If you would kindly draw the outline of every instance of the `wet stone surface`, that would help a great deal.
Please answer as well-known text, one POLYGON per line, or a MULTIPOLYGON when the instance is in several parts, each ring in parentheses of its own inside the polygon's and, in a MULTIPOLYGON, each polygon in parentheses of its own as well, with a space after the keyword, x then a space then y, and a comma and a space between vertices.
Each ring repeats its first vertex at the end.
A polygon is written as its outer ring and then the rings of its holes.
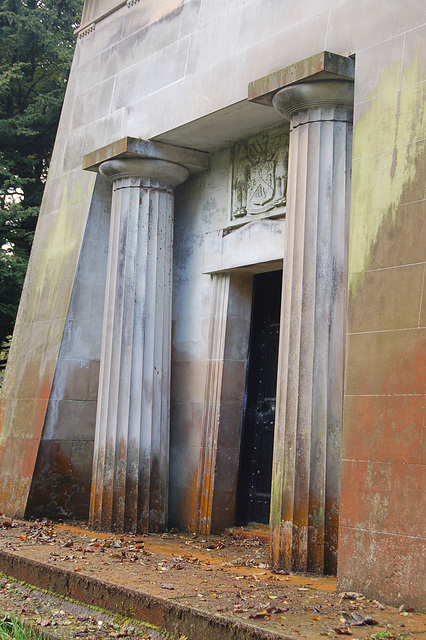
MULTIPOLYGON (((211 617, 217 615, 265 630, 265 639, 269 631, 287 638, 312 638, 351 635, 355 638, 426 638, 425 616, 411 610, 408 602, 404 611, 365 598, 360 594, 337 594, 335 578, 308 575, 277 573, 269 570, 267 564, 267 542, 255 536, 245 538, 239 530, 216 536, 193 535, 181 532, 172 532, 161 535, 111 535, 90 531, 83 525, 73 526, 42 521, 33 523, 12 521, 0 516, 0 550, 101 580, 204 612, 211 617)), ((53 597, 41 591, 33 591, 2 576, 0 580, 0 613, 10 610, 26 618, 46 631, 60 629, 56 636, 67 638, 86 638, 127 637, 160 638, 164 637, 156 631, 96 610, 71 603, 65 599, 53 597)))
POLYGON ((124 638, 144 640, 163 640, 167 636, 159 631, 150 628, 135 620, 126 618, 80 604, 65 598, 58 597, 20 583, 9 578, 0 578, 0 619, 7 619, 12 616, 16 617, 40 631, 47 638, 62 638, 66 640, 73 638, 84 638, 88 640, 102 640, 106 638, 124 638))

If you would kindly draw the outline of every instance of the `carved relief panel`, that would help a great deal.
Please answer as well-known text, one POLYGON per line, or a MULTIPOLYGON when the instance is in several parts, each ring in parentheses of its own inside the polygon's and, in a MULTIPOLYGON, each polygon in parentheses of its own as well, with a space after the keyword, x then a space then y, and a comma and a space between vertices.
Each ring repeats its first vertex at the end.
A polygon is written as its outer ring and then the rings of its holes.
POLYGON ((241 225, 255 218, 274 217, 285 216, 286 204, 287 172, 289 135, 282 126, 235 142, 232 151, 232 189, 231 212, 231 224, 241 225))

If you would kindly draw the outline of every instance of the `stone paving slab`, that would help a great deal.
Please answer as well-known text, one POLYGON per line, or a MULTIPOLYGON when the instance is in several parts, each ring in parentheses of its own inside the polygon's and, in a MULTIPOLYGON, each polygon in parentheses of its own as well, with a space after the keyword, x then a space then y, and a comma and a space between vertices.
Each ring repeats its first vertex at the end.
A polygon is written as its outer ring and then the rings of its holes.
POLYGON ((12 522, 0 517, 0 571, 26 583, 84 603, 147 622, 174 635, 196 640, 282 639, 332 637, 340 637, 339 628, 360 639, 369 638, 375 632, 388 633, 387 638, 415 638, 426 637, 425 616, 411 611, 400 612, 396 609, 360 597, 345 598, 336 593, 335 580, 311 575, 287 575, 270 571, 266 565, 267 544, 263 540, 231 536, 194 536, 178 532, 161 535, 138 536, 101 534, 84 528, 53 524, 46 521, 40 523, 12 522), (369 616, 378 621, 375 627, 351 627, 341 622, 341 614, 369 616))

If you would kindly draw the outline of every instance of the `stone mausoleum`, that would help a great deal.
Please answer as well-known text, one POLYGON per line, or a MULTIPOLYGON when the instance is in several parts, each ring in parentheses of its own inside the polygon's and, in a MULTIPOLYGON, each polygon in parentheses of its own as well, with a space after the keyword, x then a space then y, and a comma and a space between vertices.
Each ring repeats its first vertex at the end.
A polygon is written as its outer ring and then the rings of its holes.
POLYGON ((360 591, 386 602, 424 606, 426 269, 425 148, 426 25, 423 0, 102 0, 86 0, 54 151, 16 325, 4 389, 0 443, 0 510, 8 515, 88 518, 95 530, 147 532, 176 527, 206 533, 253 522, 269 524, 271 565, 295 570, 338 574, 338 588, 360 591))

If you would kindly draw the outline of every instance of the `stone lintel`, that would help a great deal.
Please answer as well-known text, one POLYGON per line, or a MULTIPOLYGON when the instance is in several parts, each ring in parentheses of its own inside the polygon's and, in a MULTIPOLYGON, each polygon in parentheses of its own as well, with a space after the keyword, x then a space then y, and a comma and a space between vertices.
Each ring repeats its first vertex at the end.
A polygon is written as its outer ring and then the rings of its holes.
POLYGON ((203 273, 212 275, 216 273, 238 270, 250 273, 259 273, 270 270, 281 269, 283 265, 285 241, 285 220, 266 220, 252 221, 236 229, 222 229, 205 233, 205 244, 203 266, 203 273))
POLYGON ((191 173, 203 171, 208 168, 209 160, 209 155, 208 153, 158 142, 148 141, 137 138, 129 137, 125 137, 87 154, 83 158, 83 169, 96 172, 99 172, 99 166, 104 162, 115 159, 128 158, 149 158, 163 160, 184 166, 191 173))
POLYGON ((331 79, 354 80, 354 60, 328 51, 323 51, 308 58, 249 83, 248 90, 248 100, 252 102, 263 104, 268 106, 272 106, 272 97, 279 90, 290 85, 304 81, 311 81, 331 79))

